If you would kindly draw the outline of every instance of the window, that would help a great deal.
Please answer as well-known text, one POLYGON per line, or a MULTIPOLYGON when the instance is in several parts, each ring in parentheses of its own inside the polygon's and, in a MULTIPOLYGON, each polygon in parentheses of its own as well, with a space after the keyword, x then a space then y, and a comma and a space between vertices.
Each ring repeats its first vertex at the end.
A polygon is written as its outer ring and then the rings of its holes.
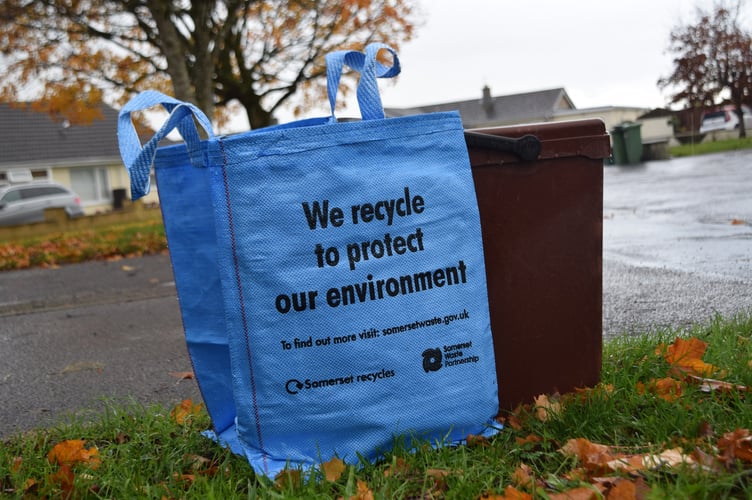
POLYGON ((107 169, 102 167, 96 168, 75 168, 70 170, 71 187, 81 198, 83 203, 89 203, 106 202, 110 200, 110 189, 107 169))
POLYGON ((21 192, 18 190, 9 190, 3 197, 0 201, 4 203, 17 201, 21 199, 21 192))
POLYGON ((54 186, 39 186, 35 187, 30 187, 20 190, 22 199, 29 199, 39 197, 44 197, 54 195, 63 195, 68 194, 64 189, 54 186))

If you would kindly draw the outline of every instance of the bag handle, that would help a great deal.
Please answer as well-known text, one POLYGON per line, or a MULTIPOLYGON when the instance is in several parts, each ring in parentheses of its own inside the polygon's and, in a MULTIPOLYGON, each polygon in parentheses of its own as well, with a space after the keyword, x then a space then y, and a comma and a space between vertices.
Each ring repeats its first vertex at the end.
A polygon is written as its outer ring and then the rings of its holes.
POLYGON ((140 93, 130 100, 121 110, 118 117, 118 136, 120 153, 130 178, 132 199, 137 200, 150 192, 150 172, 159 142, 167 136, 173 129, 177 128, 186 145, 191 162, 194 166, 203 167, 204 163, 196 121, 204 129, 210 138, 214 138, 211 122, 199 108, 190 103, 186 103, 156 91, 149 90, 140 93), (157 105, 164 107, 170 114, 167 120, 154 135, 142 147, 131 118, 133 112, 147 109, 157 105))
POLYGON ((385 115, 383 109, 376 78, 391 78, 398 75, 401 69, 397 53, 390 47, 380 42, 367 45, 365 53, 353 50, 339 51, 333 52, 326 55, 327 76, 327 90, 331 111, 331 121, 335 123, 336 119, 334 113, 337 94, 344 64, 361 73, 357 88, 357 97, 362 119, 366 120, 383 119, 385 115), (386 66, 377 60, 378 52, 383 49, 388 50, 392 55, 394 63, 390 66, 386 66))

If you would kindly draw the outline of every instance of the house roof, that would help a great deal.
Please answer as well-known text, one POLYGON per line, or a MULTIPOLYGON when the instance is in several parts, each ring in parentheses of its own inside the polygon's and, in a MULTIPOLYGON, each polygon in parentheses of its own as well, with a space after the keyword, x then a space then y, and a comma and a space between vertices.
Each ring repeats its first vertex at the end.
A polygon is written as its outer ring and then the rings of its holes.
POLYGON ((102 118, 95 120, 89 125, 72 125, 66 121, 56 121, 49 114, 32 110, 29 106, 14 104, 0 103, 0 166, 9 166, 40 163, 67 163, 78 160, 90 161, 94 158, 120 159, 117 136, 117 111, 104 104, 101 110, 102 118))
POLYGON ((452 102, 408 108, 385 108, 385 114, 393 117, 424 113, 457 110, 460 114, 465 128, 471 128, 505 124, 548 120, 558 111, 575 109, 574 105, 564 89, 558 88, 492 97, 489 87, 484 87, 481 97, 476 99, 452 102))

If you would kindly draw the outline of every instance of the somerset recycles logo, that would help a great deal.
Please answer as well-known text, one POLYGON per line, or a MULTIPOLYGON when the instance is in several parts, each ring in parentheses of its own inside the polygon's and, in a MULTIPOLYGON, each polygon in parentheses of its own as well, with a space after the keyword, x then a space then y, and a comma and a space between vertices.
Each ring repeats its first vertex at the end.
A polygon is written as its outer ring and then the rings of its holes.
POLYGON ((438 371, 442 368, 442 352, 440 348, 430 348, 425 350, 422 354, 423 358, 423 368, 426 373, 438 371))
POLYGON ((296 379, 290 379, 286 384, 286 390, 289 394, 294 395, 304 388, 304 384, 296 379))

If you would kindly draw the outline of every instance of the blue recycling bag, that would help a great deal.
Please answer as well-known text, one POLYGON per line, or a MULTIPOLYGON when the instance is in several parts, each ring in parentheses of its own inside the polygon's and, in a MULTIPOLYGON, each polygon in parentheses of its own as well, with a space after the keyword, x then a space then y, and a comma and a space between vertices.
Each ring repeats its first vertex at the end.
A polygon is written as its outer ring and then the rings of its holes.
POLYGON ((213 137, 202 113, 190 105, 172 103, 169 121, 144 148, 127 146, 134 197, 147 189, 155 142, 176 126, 187 144, 158 150, 154 163, 191 359, 219 440, 245 456, 259 473, 272 474, 289 464, 315 465, 336 456, 355 464, 359 455, 373 460, 390 448, 396 435, 446 443, 484 432, 499 409, 478 208, 459 114, 440 113, 385 119, 375 79, 399 74, 397 54, 383 44, 371 44, 363 54, 352 50, 327 55, 328 91, 333 116, 291 123, 227 137, 213 137), (361 71, 357 92, 362 122, 336 122, 334 105, 343 64, 361 71), (394 63, 387 68, 376 60, 380 50, 390 51, 394 63), (192 116, 209 132, 208 140, 199 141, 192 116), (217 393, 207 394, 204 383, 224 386, 217 393), (199 211, 206 212, 194 221, 169 222, 167 218, 190 219, 199 211), (198 321, 200 301, 208 321, 198 321), (191 263, 196 248, 206 253, 191 263), (198 189, 181 191, 184 184, 196 184, 198 189))

